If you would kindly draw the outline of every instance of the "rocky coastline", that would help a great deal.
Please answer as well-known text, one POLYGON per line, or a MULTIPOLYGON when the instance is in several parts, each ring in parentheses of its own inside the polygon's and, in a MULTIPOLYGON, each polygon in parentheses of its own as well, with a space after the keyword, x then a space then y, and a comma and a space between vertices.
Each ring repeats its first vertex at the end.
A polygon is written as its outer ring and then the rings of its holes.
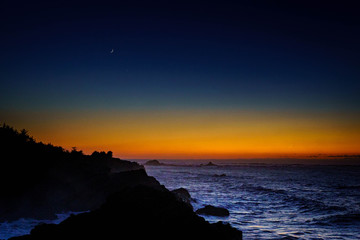
POLYGON ((38 143, 24 131, 19 132, 4 124, 0 129, 0 140, 2 153, 10 157, 2 158, 1 163, 1 184, 4 190, 0 197, 0 221, 12 221, 20 218, 51 219, 57 213, 69 211, 75 212, 88 211, 71 217, 58 224, 42 224, 34 228, 29 235, 11 238, 12 240, 55 239, 84 239, 88 238, 111 239, 124 236, 128 236, 135 239, 242 239, 242 232, 222 223, 210 224, 195 213, 190 205, 191 197, 184 194, 184 190, 171 192, 159 183, 155 178, 148 176, 143 166, 137 163, 113 158, 111 152, 95 152, 91 155, 86 155, 75 149, 70 152, 50 144, 38 143), (6 180, 12 180, 12 186, 5 185, 6 180))

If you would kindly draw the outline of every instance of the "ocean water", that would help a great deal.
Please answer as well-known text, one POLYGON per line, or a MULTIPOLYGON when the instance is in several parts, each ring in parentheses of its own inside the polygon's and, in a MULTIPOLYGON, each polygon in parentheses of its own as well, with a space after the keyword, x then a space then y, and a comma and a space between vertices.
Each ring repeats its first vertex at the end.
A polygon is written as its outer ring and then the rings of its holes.
POLYGON ((193 204, 195 210, 208 204, 227 208, 230 212, 230 217, 216 217, 202 216, 207 220, 211 222, 221 221, 230 223, 234 227, 243 231, 244 239, 356 239, 360 239, 360 166, 327 166, 299 165, 237 164, 235 165, 222 165, 211 167, 185 166, 146 166, 146 170, 150 176, 154 176, 162 184, 171 190, 182 187, 186 188, 196 200, 193 204), (215 175, 225 174, 227 176, 221 177, 215 175))
POLYGON ((57 218, 52 220, 44 220, 26 219, 22 218, 15 221, 7 222, 0 222, 0 240, 23 235, 29 234, 32 229, 37 225, 46 223, 47 224, 57 224, 63 221, 67 218, 72 214, 76 215, 77 214, 81 212, 69 212, 65 213, 57 214, 57 218))

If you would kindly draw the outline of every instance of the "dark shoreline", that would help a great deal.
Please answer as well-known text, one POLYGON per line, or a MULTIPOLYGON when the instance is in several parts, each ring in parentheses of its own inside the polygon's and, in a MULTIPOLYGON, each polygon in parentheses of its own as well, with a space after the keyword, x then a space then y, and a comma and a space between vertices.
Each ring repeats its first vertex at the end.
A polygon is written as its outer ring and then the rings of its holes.
POLYGON ((59 224, 44 224, 36 226, 29 235, 10 238, 27 240, 34 239, 80 239, 89 238, 112 239, 124 236, 128 236, 134 239, 200 239, 242 239, 242 232, 224 223, 210 224, 194 212, 190 204, 165 188, 155 178, 148 176, 143 166, 137 163, 113 158, 111 152, 95 152, 91 155, 86 155, 75 149, 70 152, 50 144, 38 143, 24 131, 19 132, 4 124, 0 129, 0 149, 5 156, 10 156, 1 160, 1 179, 0 183, 3 190, 0 196, 0 221, 10 221, 22 218, 45 219, 54 219, 56 213, 90 211, 69 217, 59 224))

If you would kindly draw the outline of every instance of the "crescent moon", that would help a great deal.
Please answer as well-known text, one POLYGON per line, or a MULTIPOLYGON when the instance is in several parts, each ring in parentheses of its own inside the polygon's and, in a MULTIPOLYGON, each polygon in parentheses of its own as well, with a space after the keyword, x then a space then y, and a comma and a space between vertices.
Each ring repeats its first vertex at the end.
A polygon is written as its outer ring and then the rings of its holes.
POLYGON ((114 49, 113 49, 109 52, 112 53, 114 52, 114 49))

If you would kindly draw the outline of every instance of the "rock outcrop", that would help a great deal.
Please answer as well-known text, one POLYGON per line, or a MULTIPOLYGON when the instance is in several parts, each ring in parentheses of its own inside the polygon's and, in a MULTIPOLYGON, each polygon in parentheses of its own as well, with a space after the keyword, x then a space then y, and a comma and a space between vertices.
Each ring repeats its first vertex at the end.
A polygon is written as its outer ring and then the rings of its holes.
POLYGON ((215 174, 212 176, 217 177, 226 177, 228 175, 224 174, 215 174))
POLYGON ((200 164, 201 167, 208 167, 219 166, 215 164, 210 161, 209 163, 205 164, 200 164))
POLYGON ((216 216, 225 217, 230 215, 229 211, 227 209, 219 207, 215 207, 210 205, 207 205, 203 208, 201 208, 196 211, 197 214, 206 215, 216 216))
POLYGON ((13 240, 46 240, 50 239, 54 240, 73 239, 101 239, 105 240, 112 239, 156 239, 161 240, 176 239, 192 239, 196 240, 203 239, 239 240, 242 239, 242 233, 229 225, 221 223, 211 224, 195 214, 189 206, 182 202, 177 200, 174 194, 165 189, 156 189, 148 187, 138 186, 137 187, 129 188, 112 195, 104 205, 98 209, 91 212, 72 216, 58 225, 47 224, 38 226, 32 230, 30 235, 10 239, 13 240))
POLYGON ((180 201, 182 201, 188 205, 192 207, 191 202, 195 202, 195 199, 191 198, 191 196, 187 189, 183 188, 179 188, 171 191, 180 201))
POLYGON ((74 148, 71 152, 52 145, 36 142, 32 137, 28 136, 25 130, 19 132, 4 124, 0 129, 0 221, 9 221, 21 218, 46 219, 54 219, 57 213, 72 211, 76 212, 96 209, 101 206, 109 195, 131 185, 144 184, 156 187, 160 185, 154 178, 147 176, 144 167, 135 162, 127 161, 112 157, 112 152, 95 152, 91 155, 86 155, 74 148))
POLYGON ((0 221, 9 221, 21 218, 46 219, 55 218, 55 214, 70 211, 74 212, 89 211, 78 215, 74 215, 57 225, 51 224, 39 225, 32 230, 30 235, 12 238, 22 240, 35 240, 92 239, 178 239, 242 239, 242 233, 229 225, 225 225, 221 223, 211 224, 193 212, 190 202, 191 198, 189 193, 184 189, 178 189, 172 193, 159 183, 155 178, 148 176, 143 166, 136 163, 122 160, 112 157, 112 152, 95 152, 91 155, 86 155, 74 148, 71 152, 55 146, 36 142, 33 138, 28 136, 25 130, 19 132, 10 127, 3 125, 0 129, 0 152, 4 157, 0 158, 0 221))

